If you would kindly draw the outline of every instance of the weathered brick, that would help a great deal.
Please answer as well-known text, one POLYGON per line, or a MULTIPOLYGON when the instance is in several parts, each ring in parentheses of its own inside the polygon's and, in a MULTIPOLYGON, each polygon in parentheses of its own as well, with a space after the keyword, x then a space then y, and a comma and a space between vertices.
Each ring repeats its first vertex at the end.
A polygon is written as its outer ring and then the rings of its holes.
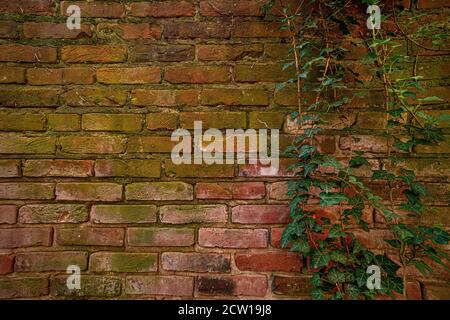
POLYGON ((339 143, 339 147, 341 150, 362 151, 378 153, 383 153, 387 152, 388 144, 386 138, 381 136, 371 136, 354 135, 350 136, 345 136, 340 138, 339 143))
POLYGON ((165 170, 166 176, 173 177, 234 177, 234 167, 231 165, 222 164, 224 165, 215 164, 213 165, 192 165, 184 164, 176 165, 171 162, 166 162, 165 166, 165 170))
POLYGON ((309 296, 312 288, 310 282, 311 278, 307 276, 294 277, 290 276, 274 276, 272 283, 272 292, 278 295, 301 296, 309 296))
POLYGON ((205 247, 234 248, 263 248, 267 247, 268 237, 268 232, 264 229, 236 229, 214 228, 200 228, 199 230, 198 241, 199 245, 205 247))
POLYGON ((127 91, 121 89, 101 88, 79 88, 68 90, 64 95, 65 102, 70 106, 89 107, 102 106, 115 107, 122 106, 126 103, 127 97, 127 91))
POLYGON ((17 23, 14 21, 8 21, 4 20, 6 21, 0 21, 0 38, 5 39, 13 39, 18 38, 18 36, 17 23))
POLYGON ((432 144, 428 145, 419 145, 415 148, 417 153, 429 153, 446 154, 450 153, 450 135, 444 135, 443 138, 444 140, 437 143, 432 144))
POLYGON ((0 205, 0 224, 15 224, 17 220, 17 206, 13 205, 0 205))
POLYGON ((122 187, 120 184, 112 183, 97 183, 81 182, 77 183, 73 182, 69 182, 65 183, 61 182, 56 184, 56 200, 67 200, 90 201, 117 201, 121 199, 122 193, 122 187))
POLYGON ((127 152, 134 153, 171 153, 173 148, 176 144, 176 142, 172 141, 170 136, 133 136, 128 138, 128 143, 127 152))
POLYGON ((437 9, 446 7, 450 7, 450 5, 447 1, 443 0, 418 0, 418 1, 417 5, 419 9, 437 9))
POLYGON ((42 183, 22 182, 18 183, 10 182, 11 183, 5 182, 7 183, 0 183, 0 199, 42 199, 42 200, 54 198, 54 183, 42 183))
POLYGON ((61 251, 57 252, 34 252, 20 253, 16 254, 15 263, 15 272, 27 272, 34 271, 38 272, 55 271, 65 271, 69 265, 75 265, 79 266, 81 270, 85 270, 87 267, 87 261, 88 255, 86 252, 66 251, 61 251))
POLYGON ((188 253, 166 252, 161 255, 161 262, 163 270, 174 271, 197 272, 230 272, 230 263, 231 259, 229 254, 200 253, 188 253))
POLYGON ((260 1, 252 0, 237 1, 231 0, 205 0, 200 2, 200 14, 203 16, 210 16, 214 17, 221 16, 263 16, 262 4, 260 1))
POLYGON ((48 117, 48 126, 50 130, 57 131, 79 131, 81 127, 80 122, 80 115, 76 114, 49 114, 48 117))
POLYGON ((174 296, 192 296, 194 284, 194 280, 192 277, 180 276, 128 276, 126 278, 125 293, 131 295, 151 295, 174 296))
POLYGON ((117 2, 105 1, 86 2, 84 1, 61 1, 61 15, 71 15, 67 12, 67 8, 71 5, 75 5, 79 6, 81 11, 82 17, 87 17, 110 18, 122 18, 125 14, 125 5, 117 2))
POLYGON ((95 175, 101 177, 149 177, 160 178, 160 160, 142 159, 100 159, 96 160, 95 169, 95 175))
POLYGON ((227 214, 227 207, 224 205, 168 205, 160 208, 160 219, 162 223, 175 224, 198 223, 212 223, 227 222, 228 215, 227 214))
POLYGON ((25 62, 48 63, 55 63, 57 60, 57 52, 56 48, 52 47, 45 46, 41 47, 37 47, 28 45, 16 44, 2 44, 0 47, 0 61, 7 62, 25 62))
POLYGON ((226 45, 222 45, 219 44, 215 45, 197 45, 197 56, 199 60, 208 61, 230 61, 241 60, 245 59, 258 58, 262 56, 263 50, 262 44, 246 44, 226 45))
POLYGON ((90 257, 90 270, 95 271, 124 272, 152 272, 157 271, 158 265, 157 253, 133 253, 111 252, 95 252, 90 257))
POLYGON ((77 223, 86 222, 88 219, 88 211, 86 205, 70 204, 29 204, 21 207, 19 210, 19 223, 26 223, 77 223))
POLYGON ((218 22, 182 22, 166 23, 164 27, 163 35, 167 38, 184 39, 205 39, 218 38, 225 39, 230 37, 231 31, 230 33, 231 24, 226 21, 220 21, 218 22))
POLYGON ((265 57, 266 59, 270 59, 270 61, 282 60, 286 60, 286 59, 289 55, 289 49, 291 48, 291 44, 267 43, 265 44, 264 45, 264 51, 265 57))
POLYGON ((269 184, 268 191, 269 197, 270 199, 279 200, 288 200, 291 198, 287 195, 288 189, 288 182, 282 181, 280 182, 276 182, 269 184))
POLYGON ((146 115, 146 117, 147 129, 154 130, 163 129, 172 130, 176 129, 178 125, 178 121, 179 117, 178 113, 151 113, 146 115))
POLYGON ((260 199, 264 198, 265 194, 265 188, 264 183, 260 182, 239 182, 233 183, 219 182, 217 183, 197 183, 195 187, 196 197, 198 199, 218 199, 222 200, 233 199, 241 199, 245 200, 256 199, 260 199))
POLYGON ((0 254, 0 275, 3 275, 8 274, 13 272, 14 268, 14 255, 12 254, 0 254))
POLYGON ((57 229, 55 233, 55 240, 58 245, 65 246, 122 246, 124 242, 124 228, 99 228, 87 227, 85 228, 69 228, 57 229))
POLYGON ((156 83, 160 82, 161 78, 161 71, 159 67, 136 67, 134 68, 101 68, 97 70, 97 81, 101 83, 110 84, 133 84, 152 83, 156 83))
POLYGON ((268 287, 268 284, 266 276, 258 275, 234 275, 232 276, 200 276, 196 282, 197 290, 200 295, 244 296, 249 296, 262 297, 266 295, 268 287))
POLYGON ((20 135, 12 134, 7 134, 0 134, 0 153, 9 154, 53 154, 55 151, 55 137, 28 137, 20 135))
POLYGON ((87 114, 82 114, 82 129, 89 131, 118 131, 131 132, 140 131, 142 127, 142 116, 138 114, 116 114, 94 113, 87 114))
POLYGON ((80 297, 112 298, 120 295, 121 289, 121 280, 119 277, 100 275, 102 276, 92 275, 81 275, 81 286, 80 290, 72 290, 67 287, 67 279, 68 275, 63 275, 59 276, 51 277, 50 288, 50 294, 53 296, 80 297))
POLYGON ((204 89, 201 94, 201 103, 205 105, 218 105, 222 104, 227 105, 268 105, 268 100, 267 91, 260 89, 204 89))
POLYGON ((426 283, 424 286, 424 293, 425 299, 430 300, 446 300, 450 299, 450 293, 448 289, 448 286, 443 283, 426 283))
POLYGON ((131 58, 131 62, 151 62, 155 61, 166 62, 189 61, 193 60, 195 55, 195 47, 191 45, 168 45, 146 44, 137 44, 134 48, 131 58))
POLYGON ((132 16, 141 17, 150 17, 161 18, 172 17, 195 16, 195 8, 193 4, 189 2, 185 1, 169 1, 159 2, 133 2, 130 7, 130 12, 132 16))
POLYGON ((282 65, 274 64, 253 64, 251 65, 239 65, 235 66, 234 71, 234 79, 238 82, 282 82, 286 81, 294 76, 292 69, 283 70, 282 65))
POLYGON ((94 205, 91 210, 91 222, 96 223, 152 223, 156 222, 157 207, 153 205, 94 205))
POLYGON ((68 29, 66 23, 35 22, 25 22, 23 25, 23 33, 26 38, 43 39, 69 39, 92 38, 92 29, 91 25, 82 24, 80 29, 68 29))
POLYGON ((44 177, 48 176, 53 177, 88 177, 93 175, 93 161, 89 160, 65 160, 60 159, 56 160, 25 160, 23 163, 23 176, 40 177, 44 177))
POLYGON ((450 166, 449 162, 442 159, 436 158, 438 159, 416 158, 417 159, 411 158, 413 159, 405 159, 401 162, 397 163, 393 166, 392 163, 386 163, 386 170, 399 172, 399 170, 403 168, 406 169, 413 170, 417 176, 423 179, 433 179, 445 177, 450 177, 450 166))
POLYGON ((18 177, 20 174, 19 167, 20 169, 20 161, 18 160, 12 160, 7 159, 3 160, 0 160, 0 177, 18 177))
POLYGON ((354 233, 355 237, 365 246, 370 249, 385 249, 391 247, 383 240, 388 239, 394 239, 394 235, 389 230, 385 229, 373 229, 368 232, 363 231, 359 230, 355 230, 354 233))
POLYGON ((37 88, 25 87, 27 88, 5 89, 0 89, 0 106, 7 107, 55 107, 59 105, 58 97, 61 92, 59 89, 51 88, 37 88))
POLYGON ((136 89, 132 91, 132 96, 131 103, 136 106, 151 106, 151 105, 167 107, 172 106, 193 106, 197 105, 198 101, 198 90, 193 89, 177 90, 164 90, 142 89, 136 89))
POLYGON ((165 71, 164 78, 168 82, 176 84, 181 83, 220 83, 229 82, 230 76, 229 67, 223 66, 177 66, 173 67, 167 67, 165 71))
POLYGON ((291 176, 294 174, 293 170, 288 170, 289 166, 296 162, 291 159, 280 159, 279 168, 274 167, 270 165, 253 164, 249 164, 239 165, 239 176, 248 177, 258 177, 265 176, 272 177, 270 176, 283 177, 291 176))
POLYGON ((285 112, 261 112, 255 111, 257 112, 249 112, 249 127, 257 129, 282 129, 284 121, 285 116, 285 112))
POLYGON ((0 83, 16 83, 20 84, 21 83, 25 83, 25 68, 14 67, 2 66, 2 68, 0 71, 0 83))
POLYGON ((238 269, 245 271, 256 271, 258 272, 267 271, 300 272, 301 268, 301 261, 300 257, 297 253, 285 252, 263 252, 261 253, 239 253, 235 254, 235 262, 238 269))
POLYGON ((0 299, 23 298, 30 298, 48 295, 48 277, 16 277, 14 278, 6 278, 0 279, 0 299))
POLYGON ((193 200, 193 189, 192 185, 182 182, 137 182, 126 185, 125 190, 125 195, 127 200, 193 200))
POLYGON ((160 246, 169 247, 190 246, 194 244, 194 229, 184 228, 128 228, 127 237, 127 241, 130 246, 137 246, 158 247, 160 246))
POLYGON ((33 68, 27 70, 27 79, 29 84, 34 85, 47 85, 70 84, 90 84, 94 83, 94 78, 95 72, 92 68, 80 67, 72 67, 70 68, 60 68, 56 69, 42 68, 33 68))
POLYGON ((240 205, 232 208, 232 222, 236 223, 251 224, 272 224, 285 223, 289 222, 289 218, 290 212, 288 205, 240 205))
POLYGON ((22 0, 20 1, 5 1, 1 3, 0 8, 0 12, 11 13, 23 14, 40 15, 54 15, 54 0, 22 0))
POLYGON ((24 247, 47 246, 51 246, 52 234, 52 228, 46 227, 32 228, 16 228, 0 229, 0 248, 17 248, 24 247))
POLYGON ((97 34, 99 38, 104 38, 109 39, 115 35, 127 40, 142 39, 160 39, 162 34, 162 27, 156 24, 142 23, 99 23, 97 26, 97 34))
POLYGON ((271 38, 269 37, 278 38, 288 37, 290 34, 289 30, 284 29, 280 29, 282 25, 277 22, 267 22, 245 21, 234 22, 232 33, 232 37, 251 38, 271 38))
POLYGON ((246 128, 246 114, 243 112, 225 112, 227 113, 219 112, 181 112, 180 115, 180 127, 188 129, 194 129, 194 121, 202 121, 202 129, 213 128, 223 129, 226 128, 246 128))
POLYGON ((69 63, 81 63, 85 62, 98 63, 107 63, 124 62, 127 57, 127 47, 123 45, 70 45, 64 46, 61 50, 61 57, 62 61, 69 63))
POLYGON ((118 136, 110 136, 65 136, 59 137, 58 141, 62 151, 66 153, 81 154, 88 154, 92 153, 94 154, 123 153, 125 150, 125 138, 118 136))

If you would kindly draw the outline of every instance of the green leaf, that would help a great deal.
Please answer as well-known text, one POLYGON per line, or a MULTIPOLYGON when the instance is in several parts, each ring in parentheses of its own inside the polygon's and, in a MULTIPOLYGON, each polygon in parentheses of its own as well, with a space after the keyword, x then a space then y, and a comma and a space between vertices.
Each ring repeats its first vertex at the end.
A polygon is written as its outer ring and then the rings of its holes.
POLYGON ((338 204, 342 202, 348 201, 348 197, 344 194, 340 193, 329 193, 323 192, 319 194, 320 200, 320 205, 326 206, 330 206, 338 204))
POLYGON ((316 250, 311 257, 311 263, 313 268, 320 268, 328 265, 330 258, 328 254, 324 251, 316 250))
POLYGON ((322 290, 318 288, 315 288, 311 290, 311 295, 312 299, 317 300, 323 300, 325 299, 324 295, 323 290, 322 290))
POLYGON ((330 270, 327 276, 328 281, 332 283, 341 283, 345 282, 345 274, 335 268, 334 268, 330 270))

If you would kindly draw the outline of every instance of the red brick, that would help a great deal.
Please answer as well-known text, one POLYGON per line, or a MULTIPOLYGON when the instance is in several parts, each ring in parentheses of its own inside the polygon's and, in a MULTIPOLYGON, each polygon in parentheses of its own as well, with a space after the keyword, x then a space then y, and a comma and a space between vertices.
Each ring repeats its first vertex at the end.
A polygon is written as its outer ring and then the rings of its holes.
POLYGON ((274 37, 272 38, 287 37, 291 34, 287 29, 280 30, 281 24, 277 22, 264 22, 244 21, 241 22, 235 22, 233 26, 232 35, 233 37, 252 38, 267 38, 274 37))
POLYGON ((232 112, 228 111, 227 113, 219 112, 184 112, 180 113, 180 127, 188 129, 194 129, 194 121, 202 121, 202 129, 213 128, 221 129, 228 128, 232 129, 235 128, 246 128, 246 113, 242 112, 232 112))
POLYGON ((239 165, 239 176, 250 177, 272 176, 281 177, 293 176, 294 174, 293 170, 288 170, 288 167, 295 162, 291 159, 280 159, 279 167, 278 169, 270 166, 271 165, 261 165, 260 163, 256 164, 249 164, 239 165))
POLYGON ((56 69, 42 68, 35 68, 27 70, 27 80, 30 85, 47 85, 70 84, 93 84, 95 80, 94 78, 95 72, 92 68, 78 67, 74 67, 70 68, 60 68, 56 69))
POLYGON ((29 205, 22 206, 19 211, 19 222, 22 223, 80 223, 88 221, 88 210, 85 205, 75 204, 27 204, 29 205))
POLYGON ((366 247, 370 249, 385 249, 391 247, 383 239, 394 239, 394 235, 389 230, 385 229, 373 229, 368 232, 356 230, 354 232, 355 237, 366 247))
POLYGON ((438 283, 429 282, 431 283, 425 283, 424 288, 424 298, 427 300, 449 300, 450 298, 450 291, 448 290, 448 286, 446 283, 442 283, 436 282, 438 283))
POLYGON ((0 160, 0 177, 18 177, 20 174, 19 170, 20 166, 20 161, 18 160, 10 160, 4 159, 6 160, 0 160))
POLYGON ((156 61, 163 62, 190 61, 194 60, 195 52, 195 47, 192 45, 177 45, 141 44, 137 44, 134 48, 131 58, 131 62, 152 62, 156 61))
POLYGON ((123 106, 126 102, 128 93, 124 90, 120 89, 115 89, 99 87, 86 87, 82 88, 78 88, 72 89, 64 93, 64 98, 68 106, 90 107, 103 106, 114 107, 123 106))
POLYGON ((278 228, 272 228, 271 231, 271 235, 270 237, 272 246, 277 248, 281 247, 281 238, 285 228, 284 227, 280 227, 278 228))
POLYGON ((93 175, 93 160, 64 160, 28 160, 24 161, 23 166, 23 176, 44 177, 48 176, 53 177, 88 177, 93 175))
POLYGON ((0 12, 11 13, 23 14, 40 15, 54 15, 54 0, 22 0, 20 1, 2 1, 0 8, 0 12))
POLYGON ((11 182, 9 183, 0 183, 0 199, 54 199, 54 183, 39 183, 25 182, 17 183, 11 182))
POLYGON ((18 24, 14 21, 0 21, 0 38, 5 39, 13 39, 18 38, 17 25, 18 24))
POLYGON ((13 278, 6 278, 0 279, 0 299, 25 298, 31 298, 48 295, 48 277, 15 277, 13 278))
POLYGON ((295 253, 283 252, 261 252, 259 253, 255 253, 241 254, 239 253, 235 254, 235 262, 238 269, 245 271, 255 271, 257 272, 268 271, 301 272, 301 260, 299 254, 295 253))
POLYGON ((230 272, 230 254, 198 253, 190 253, 168 252, 162 253, 161 261, 163 270, 173 271, 196 272, 230 272))
POLYGON ((450 5, 448 1, 444 0, 418 0, 418 1, 417 5, 419 9, 437 9, 441 8, 450 7, 450 5))
POLYGON ((198 101, 198 90, 193 89, 177 90, 164 90, 142 89, 136 89, 132 91, 132 96, 131 103, 136 106, 151 106, 151 105, 167 107, 172 106, 182 106, 184 105, 193 106, 197 105, 198 101))
POLYGON ((61 183, 56 184, 56 200, 67 200, 90 201, 116 201, 121 200, 122 192, 122 187, 120 184, 112 183, 95 183, 83 182, 77 183, 73 182, 61 183))
POLYGON ((225 39, 230 37, 230 30, 231 26, 229 22, 223 21, 218 22, 183 22, 169 23, 165 24, 163 33, 166 38, 183 39, 205 39, 218 38, 225 39))
POLYGON ((96 160, 95 171, 95 175, 101 177, 149 177, 160 178, 160 161, 151 159, 102 159, 96 160))
POLYGON ((267 247, 268 237, 268 232, 264 229, 235 229, 213 228, 200 228, 199 231, 198 242, 200 246, 207 247, 232 248, 263 248, 267 247))
POLYGON ((2 66, 2 68, 0 71, 0 83, 25 83, 25 70, 27 69, 15 67, 2 66))
POLYGON ((215 164, 213 165, 192 165, 184 164, 177 165, 170 162, 166 162, 165 166, 165 170, 166 176, 171 177, 234 177, 234 167, 231 165, 222 164, 224 165, 215 164))
POLYGON ((263 3, 261 1, 249 0, 238 1, 230 0, 205 0, 200 2, 200 14, 203 16, 211 16, 215 17, 220 16, 263 16, 264 14, 262 8, 263 3))
POLYGON ((23 33, 26 38, 41 39, 69 39, 92 38, 92 29, 91 25, 82 24, 80 29, 74 29, 72 30, 68 29, 66 23, 61 23, 39 22, 38 23, 32 22, 25 22, 23 25, 23 33))
POLYGON ((0 275, 3 275, 14 272, 13 271, 14 261, 14 255, 10 254, 0 254, 0 275))
POLYGON ((216 45, 197 45, 197 56, 199 60, 208 61, 225 61, 229 60, 232 61, 245 59, 258 58, 262 56, 263 52, 263 48, 262 44, 246 44, 226 45, 222 45, 218 44, 216 45))
POLYGON ((99 83, 112 84, 137 84, 152 83, 156 83, 160 82, 161 78, 161 71, 159 67, 136 67, 134 68, 101 68, 97 70, 97 80, 99 83))
POLYGON ((125 14, 125 8, 124 4, 108 1, 100 1, 90 2, 86 3, 85 1, 61 1, 61 14, 68 16, 67 9, 70 5, 76 5, 80 7, 81 15, 83 17, 113 18, 122 18, 125 14))
POLYGON ((193 278, 184 276, 126 276, 125 293, 131 295, 151 295, 174 296, 192 296, 194 283, 193 278))
POLYGON ((53 63, 57 61, 57 53, 56 48, 44 46, 38 47, 28 45, 14 44, 4 44, 0 46, 0 61, 9 62, 24 62, 49 63, 53 63))
POLYGON ((47 246, 51 246, 52 236, 52 228, 45 227, 33 228, 18 228, 0 229, 0 248, 15 248, 24 247, 47 246))
POLYGON ((254 275, 235 275, 231 276, 199 276, 197 282, 197 290, 200 295, 241 296, 248 296, 263 297, 267 294, 268 285, 266 276, 254 275))
POLYGON ((15 263, 15 272, 25 272, 36 271, 40 272, 53 271, 65 271, 69 265, 75 265, 79 266, 81 270, 85 270, 87 267, 87 260, 88 256, 86 252, 64 251, 59 252, 38 252, 20 253, 16 254, 15 263))
POLYGON ((57 229, 55 233, 55 240, 58 245, 65 246, 123 246, 124 240, 124 228, 97 228, 87 227, 85 228, 71 228, 57 229))
POLYGON ((195 16, 195 8, 193 4, 186 1, 165 1, 163 2, 155 1, 153 2, 136 2, 132 3, 130 8, 131 12, 131 16, 142 17, 154 17, 159 18, 172 17, 195 16))
POLYGON ((233 199, 240 199, 245 200, 256 199, 260 199, 264 198, 265 194, 265 188, 264 183, 260 182, 248 182, 232 183, 220 182, 218 183, 197 183, 195 188, 196 194, 196 199, 218 199, 222 200, 233 199))
POLYGON ((127 200, 193 200, 193 190, 192 185, 182 182, 177 182, 173 181, 171 182, 137 182, 126 185, 125 190, 125 195, 127 200))
POLYGON ((17 206, 13 205, 0 205, 0 224, 15 224, 17 220, 17 206))
POLYGON ((160 209, 160 219, 162 223, 175 224, 198 223, 212 223, 227 222, 228 215, 227 214, 227 207, 224 205, 170 205, 168 206, 162 206, 160 209))
POLYGON ((91 211, 91 221, 94 223, 103 223, 101 224, 110 223, 155 223, 157 219, 157 207, 153 205, 93 205, 91 211))
POLYGON ((179 117, 178 113, 172 113, 166 112, 168 113, 150 113, 146 115, 146 117, 147 129, 151 130, 155 130, 162 129, 172 130, 176 129, 178 125, 178 121, 179 117))
POLYGON ((230 76, 229 67, 223 66, 178 66, 174 67, 167 67, 165 71, 164 78, 168 82, 176 84, 181 83, 220 83, 229 82, 230 76))
POLYGON ((280 182, 276 182, 269 184, 268 189, 269 198, 271 199, 278 200, 289 200, 291 197, 287 195, 288 189, 288 182, 286 181, 278 181, 280 182))
POLYGON ((110 38, 112 33, 124 39, 130 40, 139 39, 160 39, 162 34, 162 30, 161 26, 155 24, 143 23, 125 23, 121 24, 113 23, 99 23, 97 26, 97 31, 98 37, 105 38, 110 38))
POLYGON ((61 50, 61 58, 64 62, 71 63, 81 63, 85 62, 98 63, 104 63, 125 62, 127 55, 127 47, 123 45, 70 45, 64 46, 61 50))
POLYGON ((341 150, 362 151, 378 153, 383 153, 387 152, 387 141, 385 137, 377 136, 370 136, 355 135, 349 136, 341 137, 339 141, 339 147, 341 150))
POLYGON ((128 245, 132 246, 147 247, 157 247, 161 246, 165 247, 169 247, 190 246, 194 244, 194 229, 184 228, 128 228, 127 237, 128 237, 127 241, 128 245))
POLYGON ((288 205, 240 205, 232 208, 232 222, 236 223, 253 224, 278 224, 285 223, 289 222, 289 218, 290 212, 288 205))

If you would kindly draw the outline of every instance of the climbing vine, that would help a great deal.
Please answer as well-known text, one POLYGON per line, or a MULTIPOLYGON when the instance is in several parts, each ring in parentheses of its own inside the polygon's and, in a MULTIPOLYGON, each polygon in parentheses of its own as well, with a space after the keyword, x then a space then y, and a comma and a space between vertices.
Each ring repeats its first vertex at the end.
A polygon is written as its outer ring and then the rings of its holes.
POLYGON ((437 144, 444 139, 438 122, 449 120, 434 118, 424 110, 423 106, 440 101, 439 97, 428 95, 417 69, 419 54, 408 55, 406 49, 427 50, 441 50, 448 30, 445 23, 433 22, 424 24, 428 19, 413 9, 400 7, 395 1, 360 0, 347 0, 291 1, 287 4, 273 0, 264 5, 264 11, 279 18, 283 29, 288 34, 290 47, 289 60, 282 68, 293 71, 294 77, 277 85, 277 90, 293 89, 296 93, 298 109, 289 116, 300 133, 286 150, 285 155, 297 160, 290 168, 297 177, 289 182, 291 220, 282 237, 282 245, 303 256, 311 273, 311 294, 314 299, 372 299, 380 295, 407 297, 408 270, 413 266, 424 275, 432 273, 436 264, 448 269, 448 255, 439 247, 449 243, 450 235, 442 227, 434 225, 422 225, 420 217, 427 210, 423 198, 427 196, 427 190, 407 164, 407 159, 416 157, 417 148, 437 144), (353 127, 342 130, 349 140, 351 154, 345 159, 323 152, 321 146, 324 135, 333 134, 328 124, 350 106, 364 100, 371 89, 381 93, 383 118, 380 139, 384 142, 383 155, 376 155, 358 146, 358 136, 353 134, 353 127), (388 250, 368 250, 360 239, 372 234, 364 213, 372 210, 386 228, 386 238, 376 239, 389 246, 388 250), (369 5, 378 6, 382 11, 380 29, 366 27, 366 10, 369 5), (358 47, 365 48, 365 56, 356 61, 347 60, 349 35, 358 47), (380 286, 368 286, 369 271, 373 266, 378 267, 381 273, 380 286), (386 191, 382 196, 375 188, 384 184, 386 191), (360 171, 370 171, 370 178, 364 178, 360 171), (364 72, 358 72, 357 66, 363 67, 364 72), (401 196, 396 195, 394 190, 401 190, 401 196), (424 39, 431 39, 426 45, 422 44, 424 39))

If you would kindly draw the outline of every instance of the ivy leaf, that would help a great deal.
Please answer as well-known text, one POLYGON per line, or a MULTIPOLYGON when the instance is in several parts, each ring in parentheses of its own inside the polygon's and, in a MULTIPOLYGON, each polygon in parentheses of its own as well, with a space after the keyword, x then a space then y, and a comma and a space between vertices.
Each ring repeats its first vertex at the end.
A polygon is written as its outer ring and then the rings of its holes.
POLYGON ((311 295, 312 299, 317 300, 323 300, 325 299, 324 295, 323 290, 318 288, 315 288, 311 290, 311 295))
POLYGON ((343 264, 347 263, 347 256, 343 252, 336 250, 335 250, 330 253, 330 257, 332 261, 338 262, 343 264))
POLYGON ((358 157, 354 157, 350 160, 349 165, 352 168, 358 168, 364 165, 370 165, 370 164, 365 158, 361 156, 356 156, 358 157))
POLYGON ((291 249, 291 251, 298 252, 303 254, 307 254, 310 252, 311 248, 308 242, 302 239, 300 239, 295 241, 291 249))
POLYGON ((329 281, 332 283, 341 283, 345 282, 345 274, 342 272, 334 268, 330 270, 327 276, 328 281, 329 281))
POLYGON ((347 235, 345 234, 347 233, 343 232, 340 225, 334 224, 330 229, 328 236, 330 238, 337 238, 343 236, 347 235))
POLYGON ((344 194, 340 193, 329 193, 323 192, 319 194, 320 200, 320 205, 326 206, 330 206, 338 204, 342 202, 348 201, 348 197, 344 194))
POLYGON ((433 273, 433 269, 427 264, 423 261, 421 260, 415 259, 412 261, 415 267, 420 271, 422 275, 426 276, 430 274, 431 273, 433 273))
POLYGON ((321 286, 322 284, 321 276, 320 273, 314 273, 312 276, 310 281, 312 286, 317 287, 321 286))
POLYGON ((311 257, 311 263, 314 269, 315 268, 320 268, 328 265, 330 258, 328 254, 324 251, 316 250, 311 257))

